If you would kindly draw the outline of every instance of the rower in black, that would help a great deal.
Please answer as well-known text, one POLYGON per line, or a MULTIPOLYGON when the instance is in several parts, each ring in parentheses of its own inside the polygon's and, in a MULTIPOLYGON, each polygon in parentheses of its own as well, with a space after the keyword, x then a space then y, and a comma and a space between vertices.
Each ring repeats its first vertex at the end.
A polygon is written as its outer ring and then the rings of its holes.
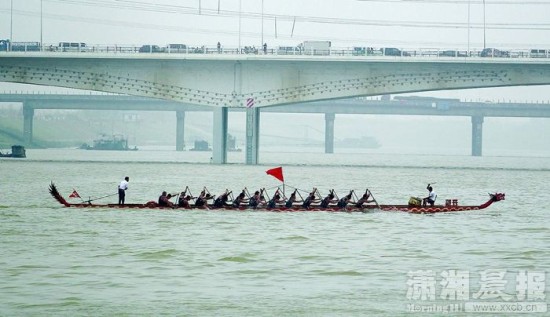
POLYGON ((336 200, 334 200, 334 195, 332 192, 322 200, 319 207, 321 208, 325 208, 329 207, 330 203, 332 203, 336 200))
POLYGON ((227 203, 229 195, 231 192, 226 191, 226 192, 222 194, 215 199, 213 206, 217 208, 220 208, 225 206, 229 206, 229 204, 227 203))
POLYGON ((340 208, 345 208, 351 199, 353 191, 350 191, 350 193, 342 198, 338 201, 337 206, 340 208))
POLYGON ((233 200, 232 205, 232 206, 237 208, 241 206, 241 203, 245 203, 246 201, 245 196, 245 192, 244 190, 233 200))
POLYGON ((316 188, 314 188, 314 189, 308 196, 304 201, 302 205, 302 207, 308 209, 315 200, 315 196, 316 188))
POLYGON ((281 196, 278 192, 272 197, 274 198, 270 199, 267 205, 267 207, 271 209, 272 208, 276 208, 278 203, 281 203, 281 196))

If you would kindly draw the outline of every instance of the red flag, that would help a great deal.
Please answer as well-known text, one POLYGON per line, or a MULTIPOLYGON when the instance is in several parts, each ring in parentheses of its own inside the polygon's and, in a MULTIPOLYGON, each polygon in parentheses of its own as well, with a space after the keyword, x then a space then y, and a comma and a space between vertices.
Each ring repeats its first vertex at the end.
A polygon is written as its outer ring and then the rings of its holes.
POLYGON ((284 179, 282 167, 276 167, 278 168, 273 168, 266 171, 267 174, 272 176, 278 179, 283 182, 284 182, 284 179))
POLYGON ((81 198, 77 191, 76 190, 72 190, 74 191, 69 195, 69 198, 81 198))

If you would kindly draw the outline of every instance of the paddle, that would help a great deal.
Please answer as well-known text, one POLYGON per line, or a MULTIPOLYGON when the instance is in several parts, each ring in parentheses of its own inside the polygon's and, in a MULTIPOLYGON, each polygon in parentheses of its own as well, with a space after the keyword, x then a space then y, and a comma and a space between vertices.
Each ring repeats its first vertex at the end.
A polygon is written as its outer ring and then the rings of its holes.
POLYGON ((118 193, 114 193, 116 194, 112 194, 99 197, 92 199, 91 198, 87 200, 83 200, 81 197, 83 203, 91 203, 93 201, 109 197, 116 195, 118 195, 118 193))
POLYGON ((265 193, 267 199, 265 200, 268 201, 270 200, 270 198, 266 190, 264 189, 266 188, 262 188, 261 193, 265 193))
POLYGON ((368 189, 366 189, 366 190, 372 198, 376 205, 379 210, 380 208, 380 206, 370 190, 368 189))
POLYGON ((304 200, 299 190, 295 188, 295 192, 298 193, 298 194, 300 197, 301 202, 303 203, 304 200))
POLYGON ((355 199, 355 203, 359 200, 357 195, 354 190, 352 190, 353 196, 355 199))

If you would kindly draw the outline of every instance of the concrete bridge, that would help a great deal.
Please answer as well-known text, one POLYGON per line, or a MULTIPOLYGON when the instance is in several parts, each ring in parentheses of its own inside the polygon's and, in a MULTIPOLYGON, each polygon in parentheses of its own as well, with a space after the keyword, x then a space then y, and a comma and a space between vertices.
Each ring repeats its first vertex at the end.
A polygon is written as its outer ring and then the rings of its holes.
MULTIPOLYGON (((432 98, 428 97, 397 97, 393 99, 379 100, 352 99, 294 104, 262 108, 259 112, 298 113, 325 113, 325 153, 334 153, 334 124, 337 114, 413 115, 434 116, 466 116, 471 117, 472 127, 472 156, 482 156, 482 141, 483 123, 485 117, 539 117, 550 118, 550 104, 512 103, 461 102, 457 99, 432 98)), ((91 94, 87 95, 39 94, 0 94, 0 102, 14 102, 23 103, 24 123, 24 136, 29 144, 32 140, 32 132, 34 109, 70 109, 105 110, 162 111, 175 111, 177 119, 176 148, 179 152, 184 149, 185 113, 196 111, 212 111, 216 109, 209 107, 185 104, 178 102, 132 96, 91 94)), ((258 144, 246 144, 247 156, 259 151, 258 144)), ((225 152, 226 148, 220 148, 220 144, 214 144, 214 151, 225 152)), ((246 111, 242 108, 231 108, 231 111, 246 111)), ((259 123, 260 114, 258 113, 257 122, 259 123)))
POLYGON ((246 162, 255 165, 258 161, 258 149, 259 114, 262 107, 365 96, 434 90, 550 84, 550 59, 525 57, 517 54, 509 54, 514 58, 460 57, 443 57, 413 53, 408 56, 356 56, 344 53, 340 55, 283 55, 203 54, 170 54, 166 53, 150 54, 128 53, 116 50, 73 52, 46 51, 32 52, 0 52, 0 81, 73 88, 155 98, 191 104, 214 107, 215 130, 213 160, 217 163, 224 163, 226 144, 228 108, 247 108, 247 144, 252 146, 247 151, 246 162))

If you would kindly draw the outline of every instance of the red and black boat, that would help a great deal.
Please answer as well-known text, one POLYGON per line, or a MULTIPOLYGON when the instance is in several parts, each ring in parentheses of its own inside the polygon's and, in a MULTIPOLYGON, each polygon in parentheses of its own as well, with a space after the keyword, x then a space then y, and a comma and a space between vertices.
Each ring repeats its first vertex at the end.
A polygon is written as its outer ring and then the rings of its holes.
POLYGON ((445 205, 437 205, 424 207, 417 204, 395 205, 378 204, 374 199, 367 204, 358 207, 351 203, 344 207, 331 206, 324 208, 313 205, 308 208, 297 205, 290 207, 279 206, 274 208, 268 208, 265 206, 260 206, 253 208, 247 206, 231 207, 233 206, 215 207, 211 205, 204 206, 176 207, 159 206, 158 202, 152 201, 139 204, 98 204, 94 203, 90 200, 77 203, 69 203, 59 192, 55 184, 51 183, 49 189, 50 195, 65 207, 82 208, 108 208, 131 209, 170 209, 193 210, 241 211, 249 211, 253 210, 260 211, 285 212, 320 211, 329 212, 366 212, 374 210, 397 212, 420 213, 435 213, 477 210, 485 209, 493 203, 501 200, 505 200, 505 194, 501 193, 489 194, 489 200, 480 205, 459 205, 457 199, 447 200, 445 205))

